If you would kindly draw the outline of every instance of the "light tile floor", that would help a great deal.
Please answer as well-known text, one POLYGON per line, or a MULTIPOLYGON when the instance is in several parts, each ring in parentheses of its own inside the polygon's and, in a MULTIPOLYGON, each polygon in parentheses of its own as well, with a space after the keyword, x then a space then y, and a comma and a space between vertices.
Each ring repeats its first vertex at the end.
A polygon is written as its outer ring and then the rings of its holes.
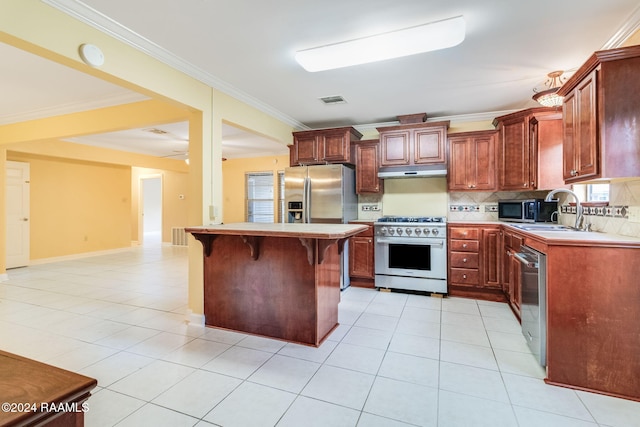
POLYGON ((440 426, 506 426, 537 427, 640 426, 640 403, 546 385, 543 370, 537 365, 520 333, 518 324, 506 304, 455 298, 438 298, 353 288, 344 290, 339 308, 340 325, 318 349, 274 340, 186 324, 187 280, 186 247, 138 247, 119 253, 9 270, 9 280, 0 284, 0 345, 1 349, 95 377, 100 382, 89 402, 86 426, 278 426, 440 426))

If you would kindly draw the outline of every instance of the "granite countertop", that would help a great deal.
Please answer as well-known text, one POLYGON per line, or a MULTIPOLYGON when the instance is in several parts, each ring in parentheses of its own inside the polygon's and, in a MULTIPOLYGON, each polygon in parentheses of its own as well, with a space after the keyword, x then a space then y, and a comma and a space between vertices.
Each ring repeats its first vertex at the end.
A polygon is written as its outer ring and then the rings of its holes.
POLYGON ((231 223, 229 224, 219 224, 191 227, 187 227, 186 231, 191 233, 212 234, 238 235, 282 237, 293 237, 327 239, 339 239, 349 237, 369 229, 366 225, 350 224, 311 224, 289 223, 231 223))
POLYGON ((573 231, 546 231, 522 230, 515 227, 509 227, 514 230, 524 234, 530 234, 544 239, 547 244, 562 244, 568 242, 579 242, 585 244, 611 244, 633 246, 640 248, 640 238, 599 232, 573 231))
POLYGON ((548 244, 563 244, 569 242, 574 242, 598 244, 603 245, 610 244, 636 247, 640 247, 640 238, 595 231, 588 232, 584 231, 549 231, 523 230, 514 225, 514 223, 499 221, 491 221, 456 220, 447 222, 451 225, 460 225, 464 224, 475 225, 503 225, 521 234, 534 236, 544 240, 548 244))

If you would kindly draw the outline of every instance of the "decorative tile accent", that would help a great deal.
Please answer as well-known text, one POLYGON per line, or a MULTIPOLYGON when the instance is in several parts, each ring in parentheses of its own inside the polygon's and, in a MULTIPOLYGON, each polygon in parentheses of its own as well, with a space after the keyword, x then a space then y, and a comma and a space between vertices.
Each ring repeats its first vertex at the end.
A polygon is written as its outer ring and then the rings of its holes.
POLYGON ((480 206, 478 205, 449 205, 449 211, 452 212, 480 212, 480 206))
POLYGON ((485 212, 498 212, 498 206, 497 204, 494 204, 490 205, 485 205, 485 212))
MULTIPOLYGON (((611 217, 628 219, 628 214, 629 206, 607 206, 605 207, 585 207, 582 213, 586 216, 594 216, 611 217)), ((561 213, 566 214, 576 214, 576 206, 562 205, 560 208, 561 213)))

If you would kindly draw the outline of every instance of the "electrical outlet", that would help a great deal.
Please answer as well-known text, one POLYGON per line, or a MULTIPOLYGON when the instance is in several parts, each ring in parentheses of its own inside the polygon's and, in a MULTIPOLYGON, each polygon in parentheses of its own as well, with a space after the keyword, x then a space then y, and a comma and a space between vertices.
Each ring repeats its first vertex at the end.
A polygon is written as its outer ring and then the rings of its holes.
POLYGON ((629 222, 640 223, 640 206, 629 206, 628 211, 628 220, 629 222))
POLYGON ((369 211, 371 210, 369 205, 362 205, 362 211, 369 211))
POLYGON ((379 205, 371 205, 371 210, 374 211, 379 211, 380 209, 379 205))

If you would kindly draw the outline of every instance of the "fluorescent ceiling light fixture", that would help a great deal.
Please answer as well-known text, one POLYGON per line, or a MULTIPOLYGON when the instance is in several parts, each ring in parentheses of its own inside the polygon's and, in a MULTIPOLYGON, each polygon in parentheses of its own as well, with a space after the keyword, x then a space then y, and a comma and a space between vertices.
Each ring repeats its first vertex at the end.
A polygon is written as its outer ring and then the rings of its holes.
POLYGON ((367 37, 295 52, 295 59, 306 71, 315 72, 396 58, 452 47, 461 43, 465 37, 465 22, 462 16, 367 37))

